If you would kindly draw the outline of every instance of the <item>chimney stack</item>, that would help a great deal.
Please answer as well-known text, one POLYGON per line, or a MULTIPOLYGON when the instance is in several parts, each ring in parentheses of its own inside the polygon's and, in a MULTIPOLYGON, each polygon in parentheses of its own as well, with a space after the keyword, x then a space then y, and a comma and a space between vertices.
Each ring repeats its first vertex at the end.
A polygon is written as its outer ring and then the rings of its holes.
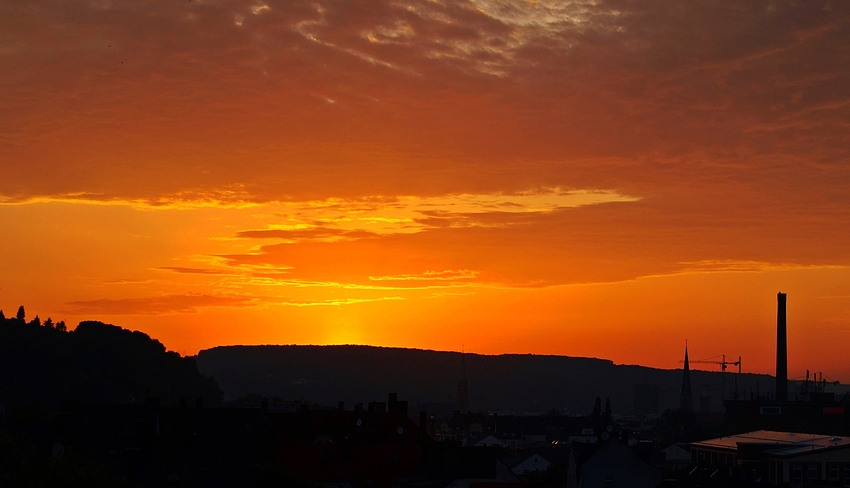
POLYGON ((787 401, 788 397, 787 384, 787 334, 786 311, 786 294, 780 292, 777 296, 778 305, 777 316, 777 344, 776 367, 776 400, 783 402, 787 401))

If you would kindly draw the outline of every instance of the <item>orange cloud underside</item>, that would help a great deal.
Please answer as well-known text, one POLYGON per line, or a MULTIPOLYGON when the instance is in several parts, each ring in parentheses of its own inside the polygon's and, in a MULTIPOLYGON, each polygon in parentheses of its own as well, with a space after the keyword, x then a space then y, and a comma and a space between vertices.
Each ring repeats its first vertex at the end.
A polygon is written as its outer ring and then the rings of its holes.
POLYGON ((145 331, 184 354, 224 343, 360 343, 495 353, 527 352, 607 357, 619 362, 675 368, 687 337, 694 358, 741 354, 747 371, 772 371, 776 291, 788 292, 791 377, 809 368, 850 381, 850 369, 843 350, 850 328, 850 9, 844 2, 717 2, 664 8, 605 1, 353 2, 191 2, 162 5, 123 0, 71 3, 42 1, 0 5, 0 149, 0 304, 7 315, 19 305, 55 320, 101 319, 145 331))

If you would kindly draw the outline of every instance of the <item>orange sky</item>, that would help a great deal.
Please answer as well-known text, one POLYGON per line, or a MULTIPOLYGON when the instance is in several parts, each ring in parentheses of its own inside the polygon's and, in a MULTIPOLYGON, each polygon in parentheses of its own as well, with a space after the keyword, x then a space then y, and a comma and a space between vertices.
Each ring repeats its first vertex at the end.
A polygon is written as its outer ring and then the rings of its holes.
POLYGON ((788 292, 790 378, 821 370, 829 378, 850 381, 850 63, 850 3, 842 1, 627 2, 616 0, 374 0, 258 1, 0 0, 0 307, 10 316, 21 303, 33 314, 70 322, 97 319, 144 331, 184 354, 221 344, 358 343, 491 353, 522 352, 592 356, 665 368, 677 368, 687 338, 694 358, 742 355, 745 371, 773 372, 776 292, 788 292))

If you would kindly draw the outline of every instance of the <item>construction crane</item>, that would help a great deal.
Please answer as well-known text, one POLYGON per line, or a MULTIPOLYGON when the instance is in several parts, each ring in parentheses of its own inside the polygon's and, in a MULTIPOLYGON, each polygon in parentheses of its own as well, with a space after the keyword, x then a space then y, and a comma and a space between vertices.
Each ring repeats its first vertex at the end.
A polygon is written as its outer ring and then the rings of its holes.
MULTIPOLYGON (((719 364, 721 367, 721 394, 722 400, 725 400, 725 395, 726 371, 729 365, 738 366, 738 374, 740 374, 742 370, 741 363, 742 365, 741 356, 739 356, 737 361, 727 361, 727 356, 724 354, 701 360, 688 361, 691 363, 704 364, 719 364), (716 360, 716 358, 723 358, 720 360, 716 360)), ((736 374, 735 383, 735 398, 737 401, 738 389, 738 378, 736 374)), ((681 360, 678 362, 682 363, 685 361, 681 360)))

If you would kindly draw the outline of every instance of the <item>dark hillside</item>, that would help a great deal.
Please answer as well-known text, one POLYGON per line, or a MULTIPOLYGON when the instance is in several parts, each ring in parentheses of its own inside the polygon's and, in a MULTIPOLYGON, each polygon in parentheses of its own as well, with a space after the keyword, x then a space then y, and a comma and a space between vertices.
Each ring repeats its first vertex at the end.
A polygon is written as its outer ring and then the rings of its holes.
POLYGON ((182 397, 193 403, 198 396, 208 405, 221 404, 221 393, 215 381, 199 373, 194 358, 181 356, 175 352, 167 351, 162 343, 140 332, 134 332, 112 325, 92 321, 82 322, 72 331, 66 331, 63 323, 42 322, 37 319, 27 322, 21 318, 0 319, 0 368, 4 372, 0 377, 0 402, 15 404, 40 403, 53 406, 68 400, 86 403, 122 403, 143 402, 146 396, 159 396, 165 404, 178 404, 182 397))
MULTIPOLYGON (((559 356, 522 355, 513 354, 490 356, 425 350, 360 346, 227 346, 201 351, 197 358, 199 370, 217 380, 228 397, 234 399, 253 393, 277 396, 287 400, 304 400, 331 406, 342 400, 350 405, 354 402, 385 401, 387 392, 396 392, 414 406, 420 403, 455 403, 458 379, 462 376, 464 362, 469 384, 470 407, 475 410, 544 411, 553 408, 566 408, 572 413, 585 414, 590 412, 596 397, 610 398, 616 413, 631 413, 634 402, 634 386, 639 385, 656 385, 660 391, 660 409, 677 408, 682 378, 682 370, 663 370, 638 366, 617 365, 608 360, 559 356)), ((721 410, 721 374, 712 372, 692 371, 695 405, 699 405, 699 396, 706 392, 712 397, 712 410, 721 410)), ((743 374, 739 380, 740 392, 755 390, 758 381, 763 394, 772 384, 772 378, 766 375, 743 374)), ((735 374, 728 373, 726 394, 731 396, 735 383, 735 374)))

